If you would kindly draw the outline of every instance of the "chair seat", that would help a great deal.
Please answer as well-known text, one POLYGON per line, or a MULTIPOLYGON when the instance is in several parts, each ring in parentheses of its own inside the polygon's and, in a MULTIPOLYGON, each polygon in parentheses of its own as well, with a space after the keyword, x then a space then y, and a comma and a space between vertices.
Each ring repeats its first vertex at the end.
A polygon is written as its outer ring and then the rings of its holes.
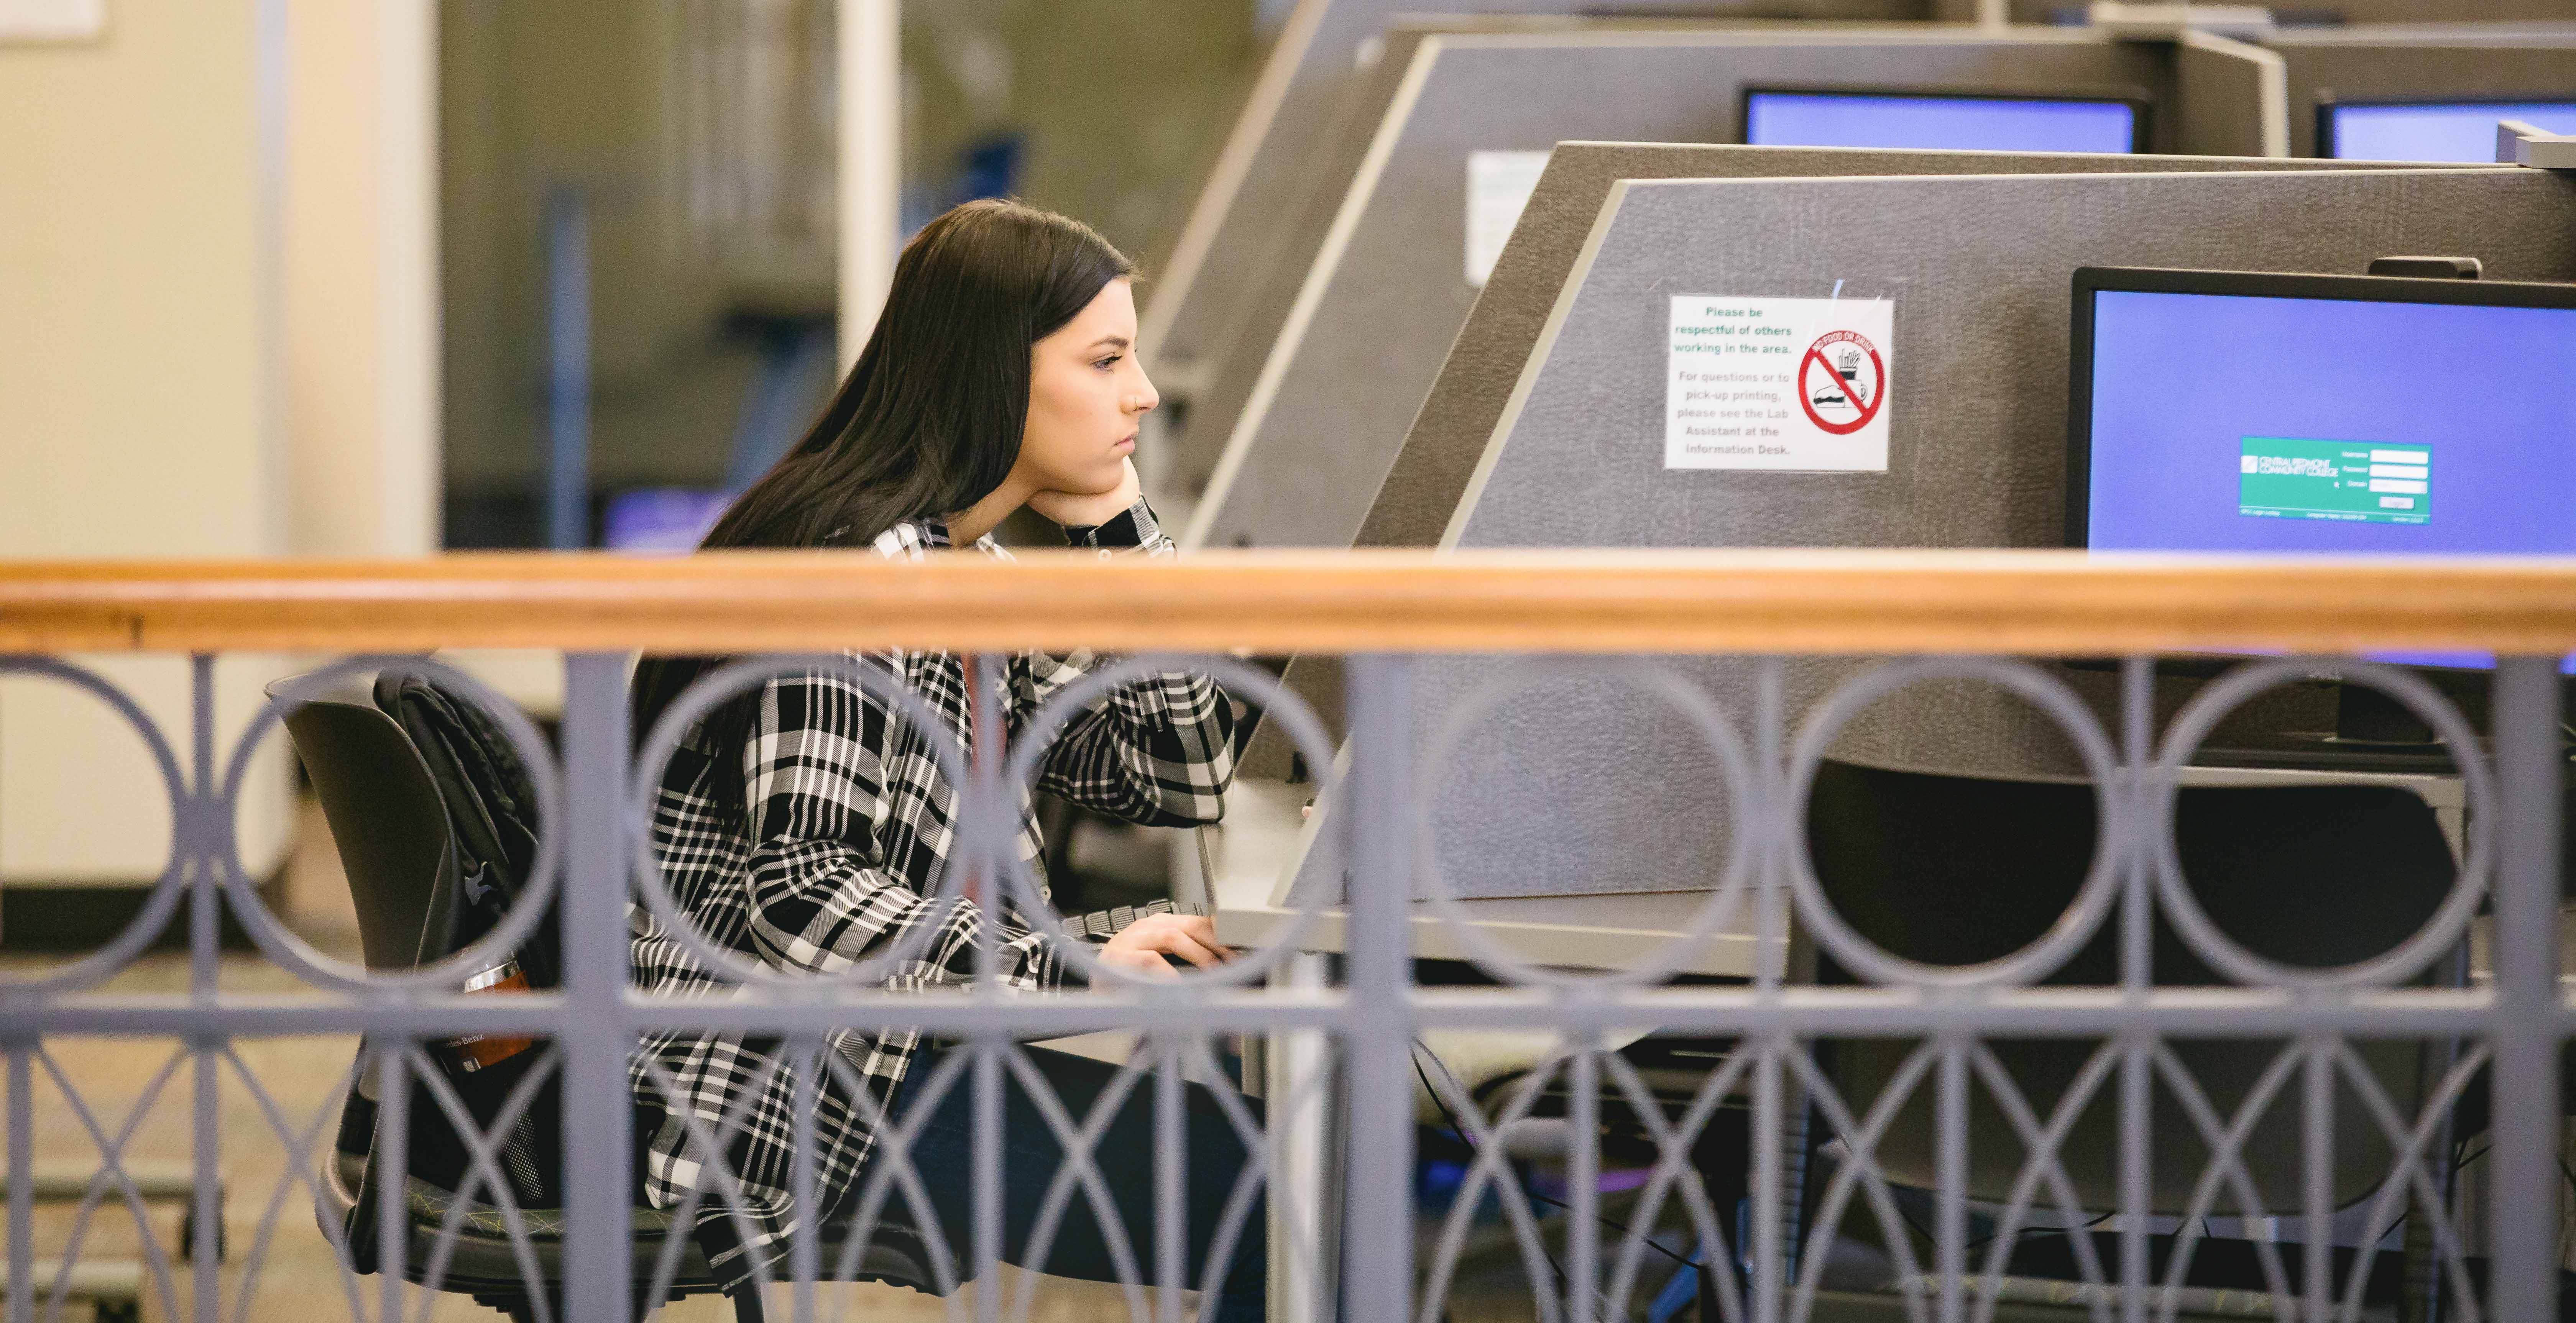
MULTIPOLYGON (((414 1177, 406 1178, 405 1201, 409 1225, 405 1251, 405 1277, 418 1283, 451 1216, 455 1218, 454 1237, 438 1289, 492 1299, 523 1297, 530 1291, 512 1244, 508 1215, 496 1207, 414 1177)), ((832 1279, 880 1283, 940 1295, 917 1235, 906 1225, 880 1223, 848 1276, 835 1276, 848 1235, 847 1223, 826 1229, 819 1249, 820 1270, 832 1279)), ((560 1283, 565 1213, 561 1208, 518 1209, 528 1246, 544 1284, 560 1283)), ((365 1178, 365 1158, 343 1153, 331 1164, 315 1209, 327 1232, 344 1224, 365 1178)), ((633 1251, 632 1281, 640 1286, 651 1281, 676 1222, 669 1212, 649 1207, 630 1210, 633 1251)), ((671 1298, 717 1291, 720 1286, 694 1237, 684 1240, 670 1284, 671 1298)))

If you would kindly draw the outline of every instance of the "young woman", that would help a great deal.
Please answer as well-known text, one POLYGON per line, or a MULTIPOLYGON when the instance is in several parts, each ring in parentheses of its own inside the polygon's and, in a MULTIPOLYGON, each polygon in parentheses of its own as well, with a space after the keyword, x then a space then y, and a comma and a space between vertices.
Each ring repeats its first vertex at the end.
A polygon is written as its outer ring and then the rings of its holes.
MULTIPOLYGON (((1141 418, 1159 399, 1136 361, 1132 265, 1086 226, 1017 204, 979 201, 934 220, 902 253, 882 316, 853 370, 811 433, 731 507, 705 547, 848 547, 903 561, 955 546, 1006 559, 988 532, 1024 504, 1102 555, 1171 555, 1130 462, 1141 418)), ((938 769, 925 734, 844 674, 786 675, 718 708, 688 729, 663 776, 651 827, 669 894, 705 939, 779 970, 829 976, 905 948, 914 952, 882 978, 888 989, 972 982, 981 928, 995 928, 1001 982, 1034 991, 1079 979, 1021 916, 938 899, 955 842, 959 792, 938 769)), ((852 1216, 889 1117, 920 1128, 911 1149, 961 1278, 971 1274, 970 1089, 963 1079, 935 1100, 922 1095, 941 1047, 916 1032, 853 1027, 828 1042, 865 1099, 827 1071, 812 1086, 818 1207, 798 1207, 791 1193, 791 1129, 799 1089, 776 1040, 690 1033, 649 1038, 634 1067, 646 1198, 675 1207, 704 1176, 686 1116, 719 1135, 753 1233, 746 1244, 711 1183, 697 1233, 718 1273, 737 1285, 813 1227, 852 1216)), ((1043 789, 1135 822, 1175 826, 1215 821, 1232 772, 1230 707, 1206 678, 1172 672, 1113 690, 1062 728, 1043 762, 1043 789)), ((1115 1280, 1108 1236, 1077 1197, 1042 1261, 1028 1262, 1030 1225, 1064 1153, 1016 1080, 1005 1094, 1004 1259, 1051 1274, 1115 1280)), ((1192 1285, 1246 1156, 1213 1097, 1193 1085, 1186 1142, 1192 1285)), ((1131 1091, 1102 1144, 1100 1166, 1144 1273, 1153 1273, 1151 1088, 1131 1091)), ((1124 930, 1099 953, 1111 966, 1166 977, 1169 957, 1206 967, 1226 958, 1206 918, 1155 915, 1124 930)), ((956 656, 901 651, 874 657, 936 713, 946 738, 971 751, 969 682, 956 656)), ((641 987, 680 994, 723 984, 639 906, 631 950, 641 987)), ((1093 660, 1026 654, 1009 659, 1000 703, 1011 735, 1093 660)), ((1248 1323, 1262 1312, 1262 1225, 1257 1204, 1232 1253, 1224 1289, 1202 1316, 1248 1323)), ((634 686, 639 734, 719 658, 648 658, 634 686)), ((1115 1073, 1090 1059, 1024 1048, 1074 1117, 1085 1117, 1115 1073)), ((1024 812, 1015 848, 1034 869, 1042 851, 1037 825, 1024 812)), ((897 1196, 885 1216, 920 1223, 897 1196)))

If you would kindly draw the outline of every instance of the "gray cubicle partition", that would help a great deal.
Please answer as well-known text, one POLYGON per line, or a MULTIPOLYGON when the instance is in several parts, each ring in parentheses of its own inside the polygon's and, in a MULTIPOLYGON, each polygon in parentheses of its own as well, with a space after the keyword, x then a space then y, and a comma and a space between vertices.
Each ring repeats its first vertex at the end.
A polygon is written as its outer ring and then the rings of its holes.
POLYGON ((1375 59, 1362 58, 1397 12, 1554 12, 1570 8, 1567 0, 1298 0, 1276 38, 1199 196, 1194 202, 1165 270, 1148 286, 1139 331, 1149 366, 1168 371, 1197 360, 1214 329, 1241 300, 1283 222, 1298 210, 1306 160, 1331 129, 1337 108, 1375 59))
MULTIPOLYGON (((1762 30, 1422 36, 1355 175, 1266 352, 1248 340, 1236 346, 1198 400, 1185 439, 1183 463, 1221 429, 1225 446, 1183 539, 1189 545, 1347 546, 1476 294, 1463 269, 1468 157, 1481 149, 1541 150, 1568 138, 1730 142, 1741 138, 1741 91, 1748 82, 1972 86, 2036 91, 2133 87, 2153 98, 2152 140, 2169 149, 2187 122, 2202 150, 2260 148, 2259 126, 2229 137, 2212 116, 2184 117, 2174 45, 2114 42, 2082 29, 1828 28, 1792 27, 1762 30)), ((2213 103, 2253 104, 2272 56, 2256 49, 2202 37, 2191 46, 2192 83, 2213 103)))
MULTIPOLYGON (((1176 249, 1170 270, 1149 283, 1142 330, 1148 365, 1172 405, 1149 420, 1155 433, 1143 459, 1150 483, 1179 514, 1193 506, 1206 487, 1269 350, 1294 308, 1306 274, 1334 229, 1335 219, 1426 39, 1443 36, 1542 37, 1617 31, 1629 33, 1736 31, 1769 27, 1814 30, 1812 25, 1707 18, 1575 17, 1541 11, 1565 9, 1565 4, 1526 0, 1520 13, 1409 14, 1388 24, 1367 42, 1361 58, 1309 135, 1295 139, 1295 152, 1273 151, 1244 163, 1240 201, 1225 208, 1222 227, 1193 227, 1176 249)), ((1916 0, 1802 0, 1790 7, 1826 13, 1912 4, 1916 0)), ((1214 192, 1202 196, 1199 213, 1215 207, 1214 192)), ((1224 182, 1230 167, 1221 166, 1209 188, 1224 182)))
POLYGON ((2460 97, 2464 98, 2517 97, 2576 100, 2576 24, 2531 24, 2507 25, 2443 24, 2284 31, 2271 44, 2284 63, 2291 152, 2303 158, 2317 153, 2317 106, 2328 95, 2344 100, 2460 97))
MULTIPOLYGON (((1574 15, 1603 7, 1580 0, 1298 0, 1281 29, 1165 266, 1147 290, 1140 333, 1149 366, 1186 377, 1209 353, 1278 252, 1296 245, 1282 232, 1297 221, 1324 157, 1339 136, 1334 127, 1346 101, 1391 48, 1390 31, 1403 18, 1574 15)), ((1923 17, 1922 0, 1632 0, 1616 7, 1628 15, 1711 18, 1742 11, 1744 15, 1886 20, 1923 17)), ((1346 169, 1332 183, 1334 195, 1349 176, 1346 169)))
MULTIPOLYGON (((2301 170, 2351 168, 2327 162, 2249 158, 1966 153, 1571 142, 1558 145, 1484 291, 1467 318, 1374 494, 1354 542, 1361 546, 1433 546, 1438 544, 1613 185, 1620 180, 2102 172, 2301 170)), ((1292 661, 1285 680, 1338 730, 1341 713, 1340 659, 1302 656, 1292 661)), ((1265 730, 1247 751, 1246 774, 1274 779, 1288 773, 1286 743, 1265 730)))
POLYGON ((2278 53, 2207 33, 2185 33, 2176 46, 2175 151, 2185 154, 2279 158, 2291 155, 2288 129, 2285 65, 2278 53))
POLYGON ((1453 342, 1354 541, 1359 546, 1433 546, 1439 541, 1613 184, 1618 180, 1765 177, 2355 169, 2389 168, 2365 164, 2221 157, 2099 157, 2008 154, 1855 151, 1572 142, 1559 145, 1488 285, 1453 342))
MULTIPOLYGON (((1611 190, 1442 539, 1444 547, 2050 546, 2060 541, 2070 272, 2088 263, 2353 273, 2390 252, 2477 255, 2495 279, 2576 278, 2576 178, 2511 168, 1620 182, 1611 190), (1666 305, 1675 293, 1823 296, 1834 281, 1896 299, 1890 454, 1885 473, 1674 471, 1663 468, 1666 305)), ((1724 827, 1715 762, 1663 701, 1595 680, 1563 681, 1499 702, 1452 754, 1423 772, 1439 779, 1436 845, 1449 885, 1465 895, 1562 894, 1707 886, 1715 876, 1724 827), (1631 861, 1677 855, 1706 860, 1697 872, 1639 874, 1631 861)), ((1880 764, 1999 775, 2068 775, 2076 768, 2044 718, 1988 687, 1936 682, 1907 689, 1869 709, 1834 746, 1841 755, 1880 764)), ((1462 657, 1425 670, 1419 695, 1425 746, 1468 698, 1505 677, 1500 662, 1462 657)), ((1694 687, 1738 715, 1760 702, 1757 662, 1713 657, 1676 667, 1694 687)), ((1794 719, 1863 661, 1790 658, 1777 699, 1794 719)))
POLYGON ((1229 223, 1195 273, 1175 269, 1171 279, 1185 281, 1169 294, 1152 293, 1140 332, 1148 367, 1173 406, 1160 411, 1156 450, 1143 458, 1149 480, 1182 524, 1204 491, 1264 356, 1294 306, 1302 278, 1332 229, 1334 217, 1423 41, 1431 36, 1486 31, 1561 30, 1569 21, 1486 14, 1401 19, 1372 38, 1365 63, 1346 80, 1316 134, 1300 142, 1293 161, 1274 161, 1257 216, 1249 200, 1229 223), (1164 306, 1173 309, 1169 328, 1157 327, 1152 315, 1164 306))

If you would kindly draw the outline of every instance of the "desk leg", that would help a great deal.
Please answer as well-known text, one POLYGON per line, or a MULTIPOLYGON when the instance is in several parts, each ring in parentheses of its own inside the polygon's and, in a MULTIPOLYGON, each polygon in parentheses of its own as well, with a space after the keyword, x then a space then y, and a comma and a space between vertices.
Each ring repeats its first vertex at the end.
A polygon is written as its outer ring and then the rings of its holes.
MULTIPOLYGON (((1332 1323, 1328 1303, 1337 1297, 1330 1217, 1333 1169, 1329 1127, 1332 1092, 1329 1083, 1309 1085, 1330 1070, 1330 1047, 1325 1035, 1314 1031, 1273 1032, 1264 1038, 1262 1089, 1267 1107, 1270 1174, 1268 1205, 1268 1316, 1271 1323, 1332 1323)), ((1281 962, 1269 975, 1272 988, 1319 989, 1326 984, 1326 956, 1303 952, 1281 962)))

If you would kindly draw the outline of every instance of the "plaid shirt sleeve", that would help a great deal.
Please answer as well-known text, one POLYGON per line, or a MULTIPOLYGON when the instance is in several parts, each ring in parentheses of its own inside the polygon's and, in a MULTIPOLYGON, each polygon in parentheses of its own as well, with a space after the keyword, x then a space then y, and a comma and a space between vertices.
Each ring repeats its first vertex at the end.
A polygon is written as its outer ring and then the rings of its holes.
MULTIPOLYGON (((888 973, 886 985, 896 990, 973 982, 981 911, 962 899, 943 904, 908 882, 904 862, 888 858, 889 838, 902 849, 946 855, 956 807, 919 735, 900 724, 882 702, 845 677, 811 672, 773 680, 762 692, 756 729, 744 752, 746 801, 753 851, 747 863, 749 941, 762 958, 786 970, 840 972, 930 928, 931 934, 910 959, 888 973), (894 817, 917 825, 914 831, 880 832, 894 817)), ((1004 985, 1033 990, 1063 985, 1065 971, 1042 936, 1006 920, 1001 929, 996 973, 1004 985)))
MULTIPOLYGON (((1209 677, 1167 671, 1112 690, 1066 724, 1043 760, 1038 785, 1047 792, 1128 821, 1157 826, 1184 826, 1219 821, 1233 772, 1233 712, 1231 702, 1209 677)), ((1150 506, 1142 498, 1106 525, 1065 530, 1073 546, 1097 548, 1102 557, 1175 555, 1175 544, 1160 530, 1150 506)), ((1085 651, 1060 660, 1033 653, 1013 672, 1019 706, 1030 711, 1103 660, 1085 651)))

